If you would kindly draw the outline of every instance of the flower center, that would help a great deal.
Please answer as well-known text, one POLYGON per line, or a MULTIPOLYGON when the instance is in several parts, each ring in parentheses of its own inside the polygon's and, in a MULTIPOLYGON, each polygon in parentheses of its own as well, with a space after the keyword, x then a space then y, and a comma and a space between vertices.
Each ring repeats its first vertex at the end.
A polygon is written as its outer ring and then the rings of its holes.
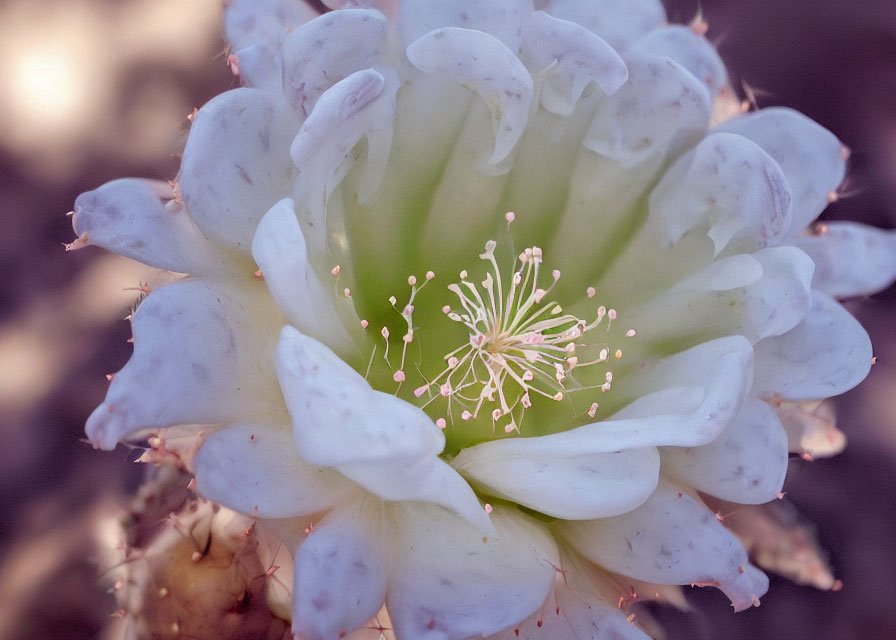
MULTIPOLYGON (((364 373, 373 386, 383 391, 394 390, 395 394, 423 408, 446 433, 448 451, 496 437, 541 435, 571 428, 594 418, 600 406, 595 397, 612 389, 613 373, 608 364, 623 357, 620 349, 613 350, 598 334, 609 332, 617 312, 599 305, 585 318, 567 312, 549 296, 562 275, 557 269, 550 272, 551 283, 544 289, 543 251, 536 245, 515 255, 512 248, 506 256, 514 261, 503 275, 496 256, 497 242, 489 239, 479 257, 486 265, 485 277, 477 284, 465 269, 459 273, 459 282, 448 284, 453 303, 438 307, 429 292, 420 297, 421 290, 437 276, 430 270, 420 285, 414 275, 407 279, 412 291, 402 307, 394 295, 389 298, 390 306, 401 319, 401 331, 383 324, 364 373), (436 322, 439 315, 451 321, 456 330, 436 322), (425 321, 418 326, 414 320, 423 314, 425 321), (539 418, 526 420, 534 410, 539 418)), ((597 294, 592 286, 583 291, 588 304, 597 294)), ((624 334, 629 338, 636 334, 631 329, 624 334)), ((508 227, 514 214, 507 214, 508 227)))

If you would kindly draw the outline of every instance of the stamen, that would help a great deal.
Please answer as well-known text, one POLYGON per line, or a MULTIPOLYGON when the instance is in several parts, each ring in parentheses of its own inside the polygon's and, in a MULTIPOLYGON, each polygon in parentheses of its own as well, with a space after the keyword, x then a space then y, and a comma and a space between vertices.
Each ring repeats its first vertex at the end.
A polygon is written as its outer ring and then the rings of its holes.
MULTIPOLYGON (((523 412, 532 406, 532 393, 560 403, 570 391, 599 388, 606 393, 610 387, 613 373, 608 373, 603 384, 583 388, 571 378, 572 369, 607 362, 611 350, 604 344, 592 345, 581 342, 582 337, 600 324, 605 316, 611 321, 617 318, 617 311, 600 306, 593 321, 589 322, 564 311, 562 305, 545 300, 562 276, 559 270, 551 270, 552 283, 546 290, 537 285, 544 252, 538 247, 528 247, 518 255, 520 266, 509 278, 509 288, 505 296, 503 285, 504 279, 495 256, 496 242, 490 239, 480 257, 491 266, 479 287, 467 280, 467 270, 461 271, 461 283, 452 283, 447 288, 457 296, 460 307, 457 311, 446 305, 441 310, 448 318, 465 326, 469 333, 468 343, 443 356, 447 367, 428 385, 417 389, 414 394, 422 397, 432 383, 439 386, 439 395, 448 399, 450 416, 452 401, 465 405, 460 419, 467 420, 477 417, 486 403, 497 403, 489 411, 495 424, 506 416, 505 433, 518 432, 523 412), (577 354, 577 348, 597 356, 583 362, 577 354)), ((516 217, 509 212, 504 218, 509 224, 516 217)), ((595 296, 594 287, 588 287, 588 298, 595 296)), ((588 415, 596 413, 597 403, 593 403, 588 415)), ((617 359, 622 357, 621 350, 615 350, 617 359)))

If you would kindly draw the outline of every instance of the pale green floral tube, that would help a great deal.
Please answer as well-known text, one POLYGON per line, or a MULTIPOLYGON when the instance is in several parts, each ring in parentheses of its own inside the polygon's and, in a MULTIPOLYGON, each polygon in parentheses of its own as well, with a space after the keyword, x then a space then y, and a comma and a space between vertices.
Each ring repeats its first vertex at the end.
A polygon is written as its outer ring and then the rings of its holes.
POLYGON ((245 86, 216 97, 195 114, 174 192, 136 179, 118 180, 78 197, 74 222, 80 245, 93 244, 185 276, 151 293, 133 315, 134 353, 86 424, 89 439, 102 449, 175 425, 192 425, 200 446, 191 463, 202 496, 267 522, 294 551, 293 631, 301 638, 330 640, 360 629, 384 607, 401 640, 480 638, 647 638, 617 605, 621 584, 674 601, 678 584, 716 585, 739 611, 759 603, 769 581, 704 502, 707 496, 751 506, 775 499, 785 478, 789 452, 811 438, 814 403, 855 387, 868 373, 873 357, 867 333, 835 299, 877 291, 896 279, 896 235, 848 222, 809 228, 844 178, 847 154, 835 136, 796 112, 779 108, 737 115, 724 66, 698 26, 667 25, 659 0, 333 0, 323 16, 299 0, 231 0, 223 15, 234 67, 245 86))

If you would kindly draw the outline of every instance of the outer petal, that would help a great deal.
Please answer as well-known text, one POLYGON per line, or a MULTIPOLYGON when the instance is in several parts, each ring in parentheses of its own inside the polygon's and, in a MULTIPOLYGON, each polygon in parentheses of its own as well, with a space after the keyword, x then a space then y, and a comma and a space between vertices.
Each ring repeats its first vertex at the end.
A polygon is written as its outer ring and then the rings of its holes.
POLYGON ((537 456, 537 448, 533 448, 527 456, 506 457, 495 453, 499 447, 487 448, 475 447, 461 451, 453 462, 454 467, 473 482, 484 487, 489 492, 550 516, 572 520, 580 520, 606 517, 630 511, 644 502, 656 487, 661 460, 655 448, 647 447, 615 452, 583 455, 578 450, 570 450, 567 457, 537 456))
POLYGON ((632 50, 660 56, 668 56, 686 68, 700 81, 704 82, 714 97, 727 83, 727 73, 725 67, 716 50, 705 38, 696 34, 690 27, 683 25, 671 25, 654 30, 636 42, 632 50))
POLYGON ((293 632, 309 640, 330 640, 342 637, 361 626, 378 612, 385 598, 389 559, 382 517, 379 512, 383 508, 374 500, 369 499, 333 510, 316 525, 296 553, 293 601, 293 632))
POLYGON ((142 430, 180 424, 204 424, 256 419, 280 404, 273 369, 270 365, 274 345, 271 337, 281 319, 265 295, 258 295, 197 280, 185 280, 166 286, 150 294, 133 315, 134 354, 122 370, 115 375, 105 400, 89 417, 86 428, 90 440, 106 449, 114 448, 116 442, 142 430))
POLYGON ((292 419, 299 456, 313 465, 331 466, 385 500, 421 500, 441 505, 456 512, 484 531, 489 532, 492 528, 473 491, 461 477, 437 457, 444 447, 444 435, 426 414, 416 407, 393 396, 371 389, 365 380, 325 346, 290 327, 284 327, 275 356, 275 366, 292 419))
POLYGON ((746 552, 736 537, 721 525, 712 513, 673 484, 662 480, 657 490, 645 504, 632 512, 612 518, 582 522, 564 523, 559 529, 564 537, 585 557, 611 570, 643 580, 665 584, 696 584, 717 586, 726 593, 737 611, 758 604, 758 599, 767 590, 768 580, 759 570, 749 565, 746 552))
POLYGON ((252 243, 253 257, 260 268, 272 296, 291 323, 304 333, 329 344, 335 350, 344 353, 353 345, 334 303, 334 296, 324 288, 309 262, 304 236, 296 217, 293 201, 287 198, 274 205, 260 221, 252 243))
POLYGON ((80 195, 75 202, 73 224, 76 235, 87 234, 88 242, 155 267, 177 272, 204 275, 225 274, 233 268, 215 246, 206 239, 182 211, 166 208, 149 182, 135 179, 120 179, 108 183, 95 190, 80 195))
POLYGON ((804 320, 788 333, 761 341, 755 346, 756 362, 755 393, 766 398, 778 397, 789 400, 809 400, 834 396, 853 388, 866 377, 871 367, 872 351, 868 335, 855 318, 836 302, 824 294, 814 290, 810 309, 804 320))
POLYGON ((896 278, 896 231, 879 229, 855 223, 841 222, 824 223, 819 233, 798 237, 794 243, 806 252, 815 261, 816 267, 813 282, 814 287, 835 298, 868 295, 888 287, 896 278))
POLYGON ((375 66, 385 41, 388 24, 380 11, 361 9, 346 9, 327 13, 290 32, 283 44, 284 72, 284 89, 291 106, 305 117, 310 114, 321 95, 332 86, 355 72, 375 66), (346 41, 353 44, 349 47, 345 46, 346 41))
POLYGON ((725 133, 714 133, 706 138, 691 152, 681 158, 671 167, 651 194, 649 204, 653 223, 664 227, 667 246, 678 242, 688 231, 709 225, 708 234, 714 243, 716 253, 721 252, 737 234, 746 235, 758 248, 777 244, 791 227, 791 194, 785 176, 775 160, 755 144, 741 136, 725 133))
POLYGON ((267 44, 276 44, 282 41, 285 34, 318 15, 317 11, 308 3, 303 0, 228 0, 224 13, 224 24, 226 36, 234 50, 260 43, 267 44))
POLYGON ((244 88, 224 93, 214 98, 202 108, 194 119, 184 152, 179 180, 181 196, 190 216, 205 235, 248 252, 258 221, 274 203, 289 194, 296 172, 289 159, 289 144, 294 134, 295 126, 286 108, 270 95, 260 90, 244 88))
POLYGON ((523 57, 532 71, 544 71, 545 75, 541 88, 541 103, 544 108, 553 113, 567 116, 573 113, 577 102, 588 85, 594 81, 606 94, 612 94, 620 88, 629 77, 625 64, 613 48, 604 41, 580 25, 553 17, 546 13, 539 11, 531 14, 524 25, 523 36, 523 57))
POLYGON ((626 321, 636 328, 651 343, 661 344, 673 340, 682 341, 695 335, 701 339, 735 333, 743 335, 754 343, 769 336, 783 334, 798 324, 808 312, 813 263, 803 252, 793 247, 788 246, 764 249, 752 254, 738 254, 715 261, 648 302, 625 314, 626 321))
POLYGON ((663 470, 682 480, 684 485, 723 499, 743 504, 757 504, 773 500, 781 490, 788 466, 788 448, 787 437, 774 409, 758 398, 749 398, 738 414, 718 438, 703 446, 691 448, 666 448, 662 450, 663 470))
POLYGON ((402 2, 400 13, 400 30, 402 42, 406 46, 423 35, 443 27, 455 27, 483 32, 494 37, 515 53, 519 50, 522 24, 532 10, 532 0, 494 0, 484 3, 479 0, 415 0, 411 2, 402 2))
POLYGON ((628 620, 622 609, 600 592, 594 581, 598 579, 594 568, 574 554, 568 551, 561 553, 561 561, 564 572, 555 575, 551 593, 541 608, 520 624, 489 637, 488 640, 648 640, 649 636, 628 620))
POLYGON ((629 81, 616 92, 599 103, 591 126, 584 139, 584 147, 619 162, 623 167, 631 167, 686 141, 688 137, 704 130, 709 119, 710 99, 706 86, 683 67, 670 59, 634 52, 624 58, 629 71, 629 81))
POLYGON ((498 535, 484 539, 481 534, 463 521, 436 507, 406 504, 394 506, 393 561, 387 604, 398 637, 419 640, 458 640, 490 634, 511 626, 528 616, 542 604, 549 590, 558 563, 556 546, 547 531, 515 510, 496 507, 492 515, 498 535))
POLYGON ((334 470, 311 466, 301 460, 296 452, 291 430, 286 424, 263 423, 231 426, 215 432, 206 438, 194 460, 194 470, 198 491, 207 498, 245 514, 265 518, 283 518, 313 514, 330 508, 351 491, 358 489, 334 470))
POLYGON ((838 187, 845 174, 845 155, 843 146, 834 135, 802 114, 788 108, 767 108, 726 122, 715 130, 736 133, 750 139, 775 159, 783 171, 793 197, 793 222, 791 236, 799 233, 827 207, 829 193, 838 187))
POLYGON ((514 53, 494 37, 482 32, 457 28, 444 28, 426 34, 410 44, 406 50, 409 61, 427 74, 443 76, 450 81, 472 87, 481 95, 491 114, 496 146, 487 164, 496 165, 510 154, 524 132, 528 120, 533 91, 532 77, 514 53))
POLYGON ((617 50, 622 50, 642 36, 664 24, 666 16, 664 6, 657 0, 548 0, 545 9, 550 14, 560 18, 581 24, 608 42, 617 50))

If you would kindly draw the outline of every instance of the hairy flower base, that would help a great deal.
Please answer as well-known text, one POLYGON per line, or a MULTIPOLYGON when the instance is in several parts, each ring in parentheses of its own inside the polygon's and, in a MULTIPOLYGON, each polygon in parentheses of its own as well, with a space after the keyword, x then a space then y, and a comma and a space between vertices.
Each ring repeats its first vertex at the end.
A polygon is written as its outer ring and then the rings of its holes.
POLYGON ((861 382, 872 364, 869 337, 834 298, 873 292, 896 278, 896 236, 847 222, 808 229, 843 179, 847 154, 833 135, 794 111, 773 108, 716 122, 733 110, 725 69, 700 26, 669 26, 656 0, 446 0, 338 2, 323 16, 298 0, 231 0, 224 15, 233 66, 245 87, 217 96, 194 115, 174 192, 137 180, 114 181, 77 199, 74 247, 92 243, 187 276, 150 294, 133 315, 134 354, 86 425, 90 440, 105 448, 172 425, 194 425, 188 458, 201 494, 245 514, 265 519, 294 553, 293 630, 303 638, 336 638, 362 627, 385 606, 398 639, 645 636, 617 606, 635 590, 675 602, 681 584, 716 585, 738 610, 756 605, 768 582, 708 503, 762 504, 780 494, 790 451, 834 453, 818 434, 837 433, 817 403, 861 382))

